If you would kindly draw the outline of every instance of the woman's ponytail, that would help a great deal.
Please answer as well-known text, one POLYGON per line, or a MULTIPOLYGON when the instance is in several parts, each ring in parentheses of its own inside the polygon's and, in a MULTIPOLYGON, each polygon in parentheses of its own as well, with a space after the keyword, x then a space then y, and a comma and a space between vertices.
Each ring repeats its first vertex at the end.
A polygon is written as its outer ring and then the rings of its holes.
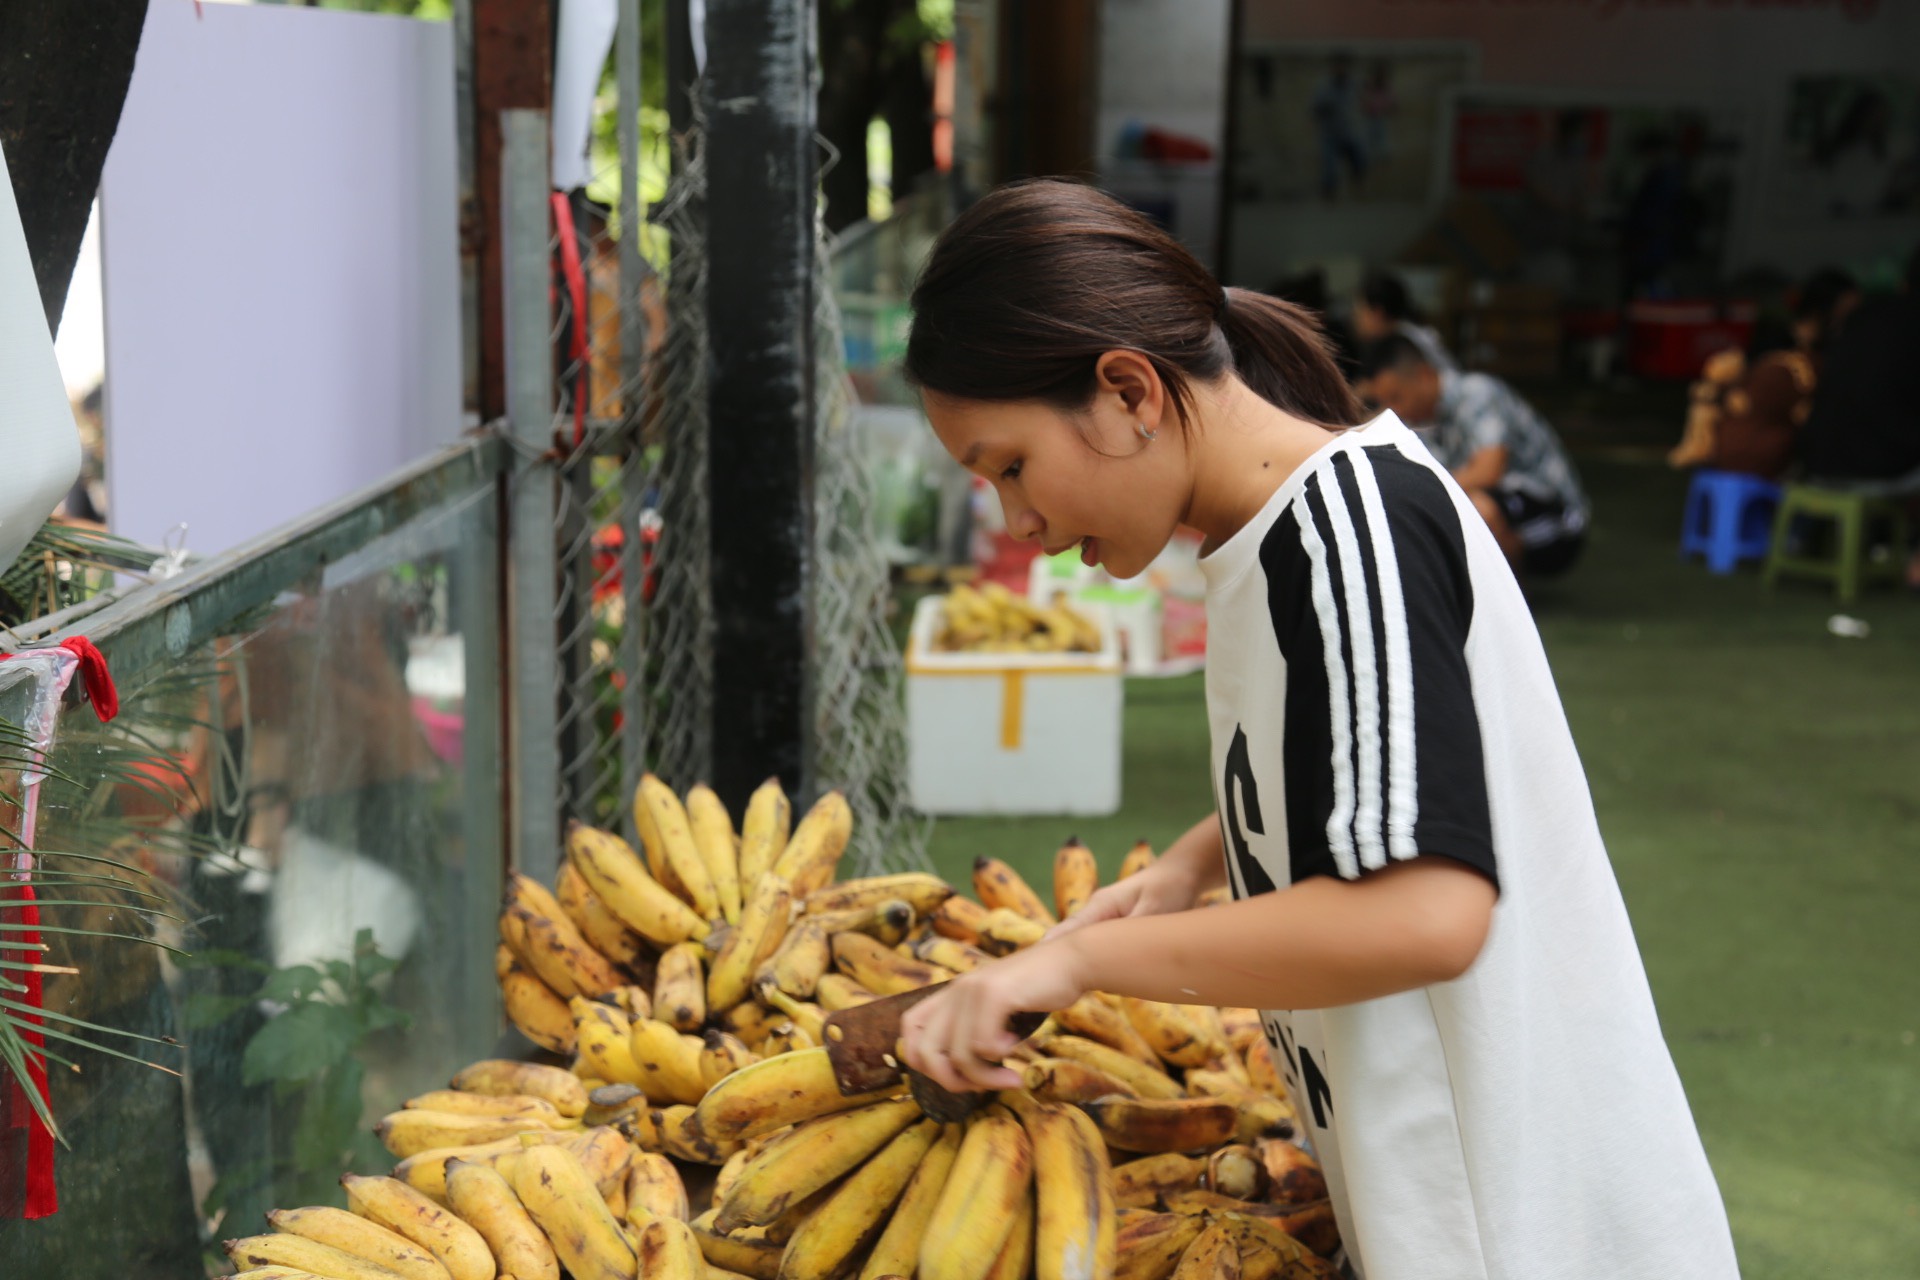
POLYGON ((965 211, 941 234, 914 289, 905 370, 909 380, 928 392, 988 402, 1042 401, 1071 412, 1084 408, 1095 393, 1097 361, 1109 350, 1137 350, 1154 365, 1183 424, 1191 423, 1192 387, 1236 372, 1258 395, 1293 415, 1334 429, 1356 423, 1364 416, 1309 311, 1247 291, 1223 291, 1210 272, 1160 226, 1106 194, 1081 184, 1041 179, 1000 186, 965 211))
POLYGON ((1312 312, 1290 302, 1246 290, 1226 289, 1219 324, 1232 354, 1234 370, 1245 384, 1264 399, 1296 417, 1328 426, 1348 426, 1362 419, 1364 408, 1340 371, 1329 341, 1312 312))

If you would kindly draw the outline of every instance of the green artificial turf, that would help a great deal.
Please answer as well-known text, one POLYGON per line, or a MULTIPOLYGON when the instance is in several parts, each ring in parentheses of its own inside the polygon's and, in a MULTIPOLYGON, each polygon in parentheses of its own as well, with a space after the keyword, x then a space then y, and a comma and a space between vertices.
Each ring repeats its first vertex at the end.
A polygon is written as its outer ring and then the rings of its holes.
MULTIPOLYGON (((1839 609, 1822 586, 1786 584, 1769 595, 1752 568, 1722 579, 1675 556, 1684 482, 1639 451, 1584 440, 1582 467, 1595 501, 1596 524, 1586 557, 1568 578, 1534 591, 1534 604, 1670 1042, 1728 1206, 1746 1280, 1920 1276, 1920 799, 1920 599, 1889 587, 1869 592, 1846 611, 1873 628, 1864 641, 1832 637, 1825 623, 1839 609)), ((1070 833, 1091 843, 1108 875, 1135 838, 1163 844, 1209 810, 1205 715, 1200 678, 1128 682, 1123 810, 1109 819, 945 819, 934 829, 933 856, 942 873, 964 885, 974 856, 1003 856, 1045 888, 1053 848, 1070 833)))

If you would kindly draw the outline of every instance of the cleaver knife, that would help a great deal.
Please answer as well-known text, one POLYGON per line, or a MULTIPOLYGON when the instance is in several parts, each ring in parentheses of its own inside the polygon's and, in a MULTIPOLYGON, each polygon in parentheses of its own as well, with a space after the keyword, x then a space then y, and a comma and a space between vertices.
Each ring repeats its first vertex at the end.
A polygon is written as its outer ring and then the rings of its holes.
MULTIPOLYGON (((946 1124, 962 1120, 990 1098, 987 1093, 955 1093, 909 1067, 899 1055, 901 1020, 906 1011, 942 988, 939 984, 885 997, 828 1015, 824 1027, 825 1046, 841 1094, 851 1096, 879 1090, 905 1077, 914 1099, 928 1117, 946 1124)), ((1048 1015, 1034 1011, 1015 1014, 1009 1021, 1009 1030, 1023 1041, 1037 1031, 1048 1015)))

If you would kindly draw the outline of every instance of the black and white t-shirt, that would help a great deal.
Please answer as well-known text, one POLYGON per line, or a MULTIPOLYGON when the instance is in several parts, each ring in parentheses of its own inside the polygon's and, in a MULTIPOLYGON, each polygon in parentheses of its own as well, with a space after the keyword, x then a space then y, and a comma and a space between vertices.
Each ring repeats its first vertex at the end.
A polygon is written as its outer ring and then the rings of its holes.
POLYGON ((1208 581, 1208 697, 1216 794, 1235 895, 1280 891, 1312 875, 1351 880, 1417 854, 1454 858, 1490 877, 1500 894, 1486 946, 1462 979, 1351 1006, 1265 1014, 1266 1027, 1328 1181, 1353 1269, 1367 1280, 1733 1280, 1738 1274, 1725 1213, 1669 1054, 1543 649, 1510 567, 1469 500, 1411 431, 1390 414, 1336 436, 1283 483, 1257 517, 1201 562, 1208 581))

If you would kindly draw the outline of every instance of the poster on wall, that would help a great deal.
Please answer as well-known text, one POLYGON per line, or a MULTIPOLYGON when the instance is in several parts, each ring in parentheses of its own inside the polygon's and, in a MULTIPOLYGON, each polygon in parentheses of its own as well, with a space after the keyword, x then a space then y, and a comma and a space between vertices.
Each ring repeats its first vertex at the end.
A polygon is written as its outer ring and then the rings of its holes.
POLYGON ((1235 73, 1237 132, 1234 154, 1234 200, 1243 203, 1335 203, 1420 204, 1436 199, 1444 165, 1448 94, 1473 79, 1476 50, 1466 43, 1356 41, 1341 43, 1249 43, 1243 48, 1235 73))
POLYGON ((1920 211, 1920 80, 1897 74, 1835 74, 1799 77, 1790 82, 1786 123, 1786 159, 1777 196, 1780 214, 1802 220, 1839 219, 1909 215, 1920 211))
POLYGON ((1538 258, 1562 259, 1562 286, 1584 282, 1582 291, 1597 297, 1683 291, 1708 284, 1724 258, 1741 144, 1740 121, 1697 106, 1623 102, 1475 87, 1454 97, 1449 160, 1452 187, 1486 201, 1538 258))

